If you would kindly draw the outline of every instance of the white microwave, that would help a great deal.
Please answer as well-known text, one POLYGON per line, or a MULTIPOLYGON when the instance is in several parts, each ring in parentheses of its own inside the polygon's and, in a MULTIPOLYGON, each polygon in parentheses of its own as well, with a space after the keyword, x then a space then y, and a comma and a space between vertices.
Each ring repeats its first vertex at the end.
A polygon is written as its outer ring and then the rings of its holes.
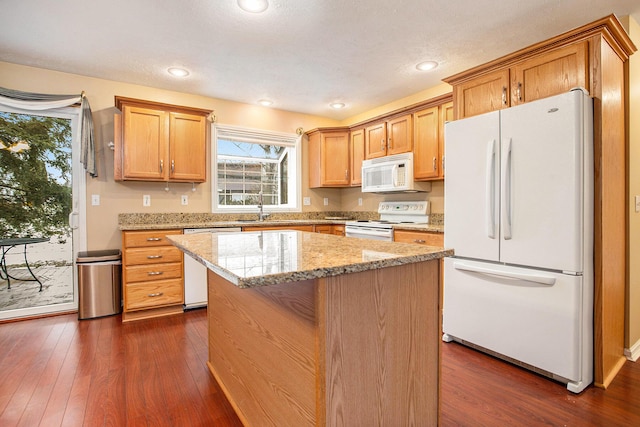
POLYGON ((413 172, 413 153, 409 152, 367 160, 364 160, 362 164, 362 192, 408 192, 431 191, 431 182, 415 182, 413 172))

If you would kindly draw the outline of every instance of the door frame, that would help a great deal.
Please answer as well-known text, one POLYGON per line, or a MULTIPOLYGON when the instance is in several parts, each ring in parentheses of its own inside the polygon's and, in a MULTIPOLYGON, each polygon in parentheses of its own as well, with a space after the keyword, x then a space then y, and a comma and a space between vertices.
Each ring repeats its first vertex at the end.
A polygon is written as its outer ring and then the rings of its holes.
POLYGON ((81 251, 86 251, 87 245, 86 206, 86 172, 80 161, 81 145, 80 146, 81 126, 80 119, 82 111, 80 107, 68 107, 38 111, 17 109, 5 106, 1 106, 0 109, 7 112, 19 114, 37 115, 62 118, 71 120, 72 136, 72 212, 69 217, 69 221, 72 228, 72 256, 73 302, 59 304, 0 311, 0 321, 30 317, 38 317, 44 315, 65 312, 78 311, 78 277, 76 265, 76 254, 81 251), (74 223, 77 227, 73 228, 74 223))

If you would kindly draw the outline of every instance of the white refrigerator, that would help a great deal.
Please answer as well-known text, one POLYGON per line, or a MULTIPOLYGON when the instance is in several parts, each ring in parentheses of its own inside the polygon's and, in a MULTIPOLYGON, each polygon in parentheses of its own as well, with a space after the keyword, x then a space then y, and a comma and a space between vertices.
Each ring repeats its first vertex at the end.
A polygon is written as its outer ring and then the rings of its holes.
POLYGON ((578 393, 593 381, 593 131, 591 98, 580 88, 564 94, 477 116, 447 123, 445 129, 446 172, 445 189, 445 247, 454 249, 455 256, 445 259, 443 322, 443 341, 458 341, 486 351, 567 384, 567 390, 578 393))

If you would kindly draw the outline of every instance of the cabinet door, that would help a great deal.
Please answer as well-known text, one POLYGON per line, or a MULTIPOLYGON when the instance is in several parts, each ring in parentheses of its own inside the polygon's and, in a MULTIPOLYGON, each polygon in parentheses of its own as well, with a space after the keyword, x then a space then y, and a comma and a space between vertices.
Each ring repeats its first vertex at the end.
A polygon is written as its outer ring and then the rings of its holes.
POLYGON ((205 143, 206 127, 205 116, 171 112, 170 118, 169 159, 169 178, 172 180, 194 182, 204 182, 206 177, 206 147, 205 143))
POLYGON ((386 156, 386 123, 382 122, 365 128, 365 158, 369 159, 386 156))
POLYGON ((439 171, 438 176, 440 178, 444 178, 445 168, 445 160, 444 127, 444 123, 454 120, 454 114, 453 103, 449 102, 440 106, 439 111, 440 116, 439 125, 439 137, 438 135, 439 156, 440 156, 438 164, 439 171))
POLYGON ((411 114, 387 121, 387 154, 389 155, 410 152, 413 146, 412 119, 411 114))
POLYGON ((509 106, 509 69, 495 71, 478 77, 455 86, 456 112, 456 119, 473 116, 500 109, 505 108, 509 106))
POLYGON ((323 185, 330 186, 348 186, 350 182, 349 170, 350 164, 348 132, 339 132, 337 133, 329 133, 321 135, 321 169, 323 185))
POLYGON ((588 76, 588 41, 583 41, 547 52, 520 63, 512 67, 512 105, 528 102, 566 92, 575 87, 582 87, 589 91, 588 76))
POLYGON ((129 106, 123 106, 124 126, 123 133, 123 175, 125 179, 139 179, 166 180, 168 176, 167 154, 169 121, 169 116, 165 111, 129 106))
POLYGON ((438 178, 439 149, 439 143, 438 139, 439 135, 439 109, 437 106, 414 113, 414 177, 416 180, 438 178))
POLYGON ((351 156, 351 186, 360 186, 362 182, 362 177, 361 173, 362 167, 362 162, 365 157, 364 151, 365 149, 365 143, 364 139, 365 133, 364 128, 356 131, 351 132, 350 136, 351 156))

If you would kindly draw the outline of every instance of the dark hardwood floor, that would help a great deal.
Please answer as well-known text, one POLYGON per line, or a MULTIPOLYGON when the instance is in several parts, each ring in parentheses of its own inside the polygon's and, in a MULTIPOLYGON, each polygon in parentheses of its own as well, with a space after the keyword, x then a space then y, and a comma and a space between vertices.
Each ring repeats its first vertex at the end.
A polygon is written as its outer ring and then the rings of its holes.
MULTIPOLYGON (((80 321, 73 314, 19 322, 0 324, 0 426, 237 426, 241 425, 219 387, 206 368, 207 348, 206 310, 195 310, 182 315, 123 324, 119 316, 80 321)), ((607 391, 591 387, 579 395, 572 394, 562 385, 491 357, 454 343, 442 344, 442 398, 440 422, 445 426, 640 426, 640 363, 627 363, 607 391)))

